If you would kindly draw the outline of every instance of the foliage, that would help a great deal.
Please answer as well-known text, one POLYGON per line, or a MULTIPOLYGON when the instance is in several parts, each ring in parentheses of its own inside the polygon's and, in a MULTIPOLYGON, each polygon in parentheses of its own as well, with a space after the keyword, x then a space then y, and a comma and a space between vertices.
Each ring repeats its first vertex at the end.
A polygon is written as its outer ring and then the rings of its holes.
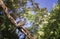
POLYGON ((60 38, 60 35, 59 35, 60 34, 60 13, 59 12, 60 12, 60 4, 54 5, 53 8, 50 13, 47 14, 47 12, 45 10, 44 11, 42 11, 42 8, 40 12, 38 10, 36 15, 36 18, 33 27, 32 28, 34 32, 32 32, 34 36, 36 39, 59 39, 60 38), (35 26, 38 26, 36 30, 35 26), (49 14, 51 14, 49 15, 49 14), (45 12, 44 11, 45 11, 45 12), (45 14, 44 14, 45 13, 45 14))
MULTIPOLYGON (((59 3, 57 5, 53 6, 53 8, 50 13, 48 13, 46 8, 41 9, 39 8, 38 3, 35 3, 33 0, 3 0, 6 5, 9 8, 10 11, 9 12, 11 12, 11 14, 15 19, 19 17, 20 18, 22 17, 28 19, 32 23, 33 22, 33 25, 32 24, 30 28, 27 29, 30 31, 31 34, 34 36, 35 39, 59 39, 60 38, 60 35, 59 34, 60 34, 60 13, 59 12, 60 12, 60 4, 59 3), (28 7, 28 8, 26 6, 27 1, 30 1, 32 3, 32 7, 28 7), (32 14, 34 12, 34 15, 32 14), (20 12, 19 10, 21 10, 20 12), (17 17, 16 15, 18 15, 17 17), (11 5, 9 6, 9 5, 11 5), (34 11, 32 12, 32 11, 34 11), (11 12, 12 11, 12 12, 11 12)), ((18 39, 18 37, 15 31, 15 28, 13 24, 11 24, 11 22, 7 19, 6 15, 4 14, 5 12, 3 11, 3 9, 0 7, 0 39, 18 39)), ((27 37, 25 36, 25 39, 27 39, 27 37)))
POLYGON ((60 35, 60 12, 59 14, 60 10, 60 5, 58 4, 56 5, 55 5, 50 13, 51 14, 46 17, 46 19, 44 16, 45 20, 46 21, 44 21, 40 24, 40 28, 36 31, 38 32, 34 34, 36 35, 37 33, 37 38, 35 39, 59 39, 60 37, 59 33, 60 35))

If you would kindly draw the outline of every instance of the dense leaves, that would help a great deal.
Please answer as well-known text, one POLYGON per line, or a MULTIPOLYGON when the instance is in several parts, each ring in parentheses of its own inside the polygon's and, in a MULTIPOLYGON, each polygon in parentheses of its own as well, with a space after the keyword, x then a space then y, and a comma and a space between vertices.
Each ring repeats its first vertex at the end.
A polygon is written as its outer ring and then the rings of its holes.
MULTIPOLYGON (((32 0, 7 0, 3 0, 5 4, 8 8, 9 10, 9 14, 10 12, 12 17, 13 15, 14 19, 18 18, 18 17, 22 19, 23 18, 28 19, 29 22, 34 24, 31 25, 31 27, 27 28, 34 37, 36 39, 59 39, 60 37, 59 33, 60 35, 60 0, 59 1, 57 5, 54 5, 50 13, 48 13, 46 8, 44 8, 40 9, 38 5, 38 3, 36 3, 32 0), (27 2, 28 1, 32 2, 31 3, 31 6, 33 7, 28 7, 26 6, 27 2)), ((13 24, 9 21, 4 13, 5 13, 2 8, 1 6, 0 9, 0 39, 18 39, 19 38, 16 33, 15 30, 16 30, 13 24)), ((25 39, 29 39, 26 37, 25 35, 25 39)), ((27 27, 28 27, 28 26, 27 25, 27 27)))

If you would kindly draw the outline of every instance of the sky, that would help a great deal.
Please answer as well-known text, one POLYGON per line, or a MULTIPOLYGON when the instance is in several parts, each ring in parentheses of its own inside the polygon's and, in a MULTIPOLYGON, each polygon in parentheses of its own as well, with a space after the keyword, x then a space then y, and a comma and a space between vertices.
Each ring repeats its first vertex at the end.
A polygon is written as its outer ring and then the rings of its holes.
MULTIPOLYGON (((57 4, 58 0, 33 0, 37 3, 39 3, 39 7, 42 8, 46 7, 49 13, 51 10, 53 5, 56 4, 57 4)), ((32 4, 28 1, 27 5, 30 7, 30 4, 32 4)))

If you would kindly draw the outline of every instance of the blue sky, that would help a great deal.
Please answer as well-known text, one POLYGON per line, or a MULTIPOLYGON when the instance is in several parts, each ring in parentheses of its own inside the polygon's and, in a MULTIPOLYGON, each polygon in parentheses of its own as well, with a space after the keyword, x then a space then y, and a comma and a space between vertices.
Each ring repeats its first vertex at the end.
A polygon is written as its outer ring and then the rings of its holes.
MULTIPOLYGON (((49 13, 51 10, 53 5, 56 4, 57 4, 58 0, 33 0, 38 3, 39 3, 39 7, 42 8, 46 7, 49 13)), ((27 5, 30 6, 31 3, 28 1, 27 5)))

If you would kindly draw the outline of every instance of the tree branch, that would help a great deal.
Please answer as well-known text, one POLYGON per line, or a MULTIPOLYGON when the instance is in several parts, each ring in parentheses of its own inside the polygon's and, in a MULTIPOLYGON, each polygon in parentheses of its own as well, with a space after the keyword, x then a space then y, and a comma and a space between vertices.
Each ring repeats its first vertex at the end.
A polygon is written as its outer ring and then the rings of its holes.
POLYGON ((3 9, 4 10, 7 17, 16 27, 19 27, 25 24, 25 20, 20 22, 17 24, 13 17, 9 14, 8 9, 5 5, 2 0, 0 0, 0 5, 3 9))
POLYGON ((5 5, 2 0, 0 0, 0 5, 3 9, 4 10, 7 17, 15 27, 16 27, 22 32, 30 39, 34 39, 31 35, 27 29, 25 29, 22 27, 21 26, 25 24, 26 21, 25 20, 20 22, 17 24, 13 17, 9 14, 8 9, 5 5))

